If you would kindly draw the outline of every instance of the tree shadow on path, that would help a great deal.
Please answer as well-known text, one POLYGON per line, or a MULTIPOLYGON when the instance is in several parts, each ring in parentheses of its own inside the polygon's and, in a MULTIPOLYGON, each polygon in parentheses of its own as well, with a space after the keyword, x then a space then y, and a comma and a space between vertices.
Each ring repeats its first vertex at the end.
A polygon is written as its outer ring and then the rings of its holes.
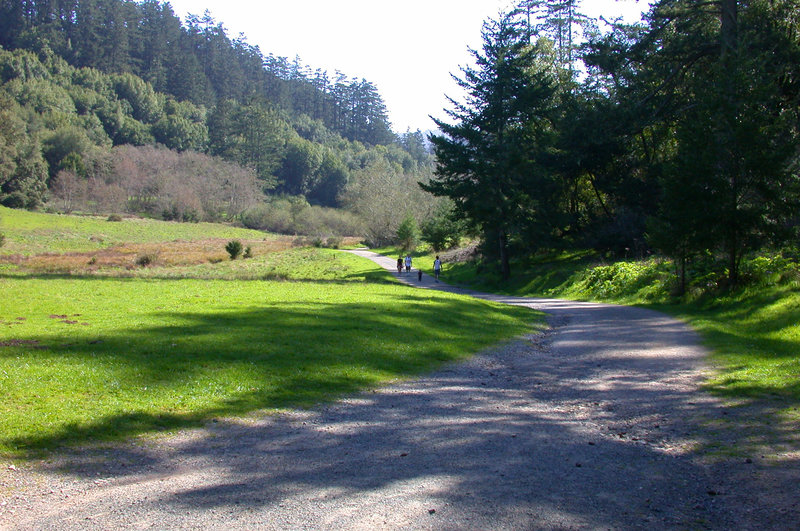
MULTIPOLYGON (((551 313, 552 331, 497 348, 468 362, 447 367, 427 377, 367 393, 324 407, 250 421, 221 419, 202 430, 184 433, 151 445, 132 446, 109 455, 100 451, 69 455, 52 466, 83 478, 109 478, 72 505, 59 504, 37 513, 37 523, 86 528, 85 514, 105 515, 91 525, 238 528, 587 529, 795 529, 800 517, 799 505, 758 492, 776 493, 769 465, 748 454, 722 460, 707 460, 706 449, 714 445, 716 433, 708 428, 709 421, 724 415, 728 408, 717 399, 700 391, 705 353, 694 334, 678 322, 654 311, 597 304, 539 300, 524 302, 551 313)), ((782 461, 784 494, 791 496, 797 480, 798 459, 782 461)), ((498 296, 503 302, 523 302, 498 296)))

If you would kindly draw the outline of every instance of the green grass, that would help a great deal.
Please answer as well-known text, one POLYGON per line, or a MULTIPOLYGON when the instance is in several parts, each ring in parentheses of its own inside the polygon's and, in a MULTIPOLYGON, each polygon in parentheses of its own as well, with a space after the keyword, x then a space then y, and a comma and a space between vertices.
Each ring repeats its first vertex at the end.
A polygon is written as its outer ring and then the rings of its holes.
POLYGON ((210 223, 183 223, 134 218, 126 218, 119 222, 107 221, 107 217, 55 215, 8 208, 0 206, 0 232, 6 235, 5 245, 0 248, 0 255, 19 254, 25 256, 40 253, 84 252, 97 250, 124 243, 149 243, 220 238, 263 239, 268 236, 263 232, 210 223))
MULTIPOLYGON (((153 267, 123 272, 40 274, 13 264, 0 264, 0 288, 4 297, 0 312, 0 454, 23 457, 62 446, 123 438, 202 424, 216 417, 307 406, 431 370, 444 363, 464 359, 479 350, 542 326, 541 314, 528 309, 503 306, 449 294, 417 290, 400 284, 373 263, 345 253, 322 249, 294 249, 260 255, 252 259, 182 266, 153 267)), ((156 221, 151 232, 135 232, 144 242, 174 237, 156 221)), ((35 235, 32 248, 59 239, 57 223, 52 234, 35 235)), ((54 215, 65 222, 67 235, 84 220, 54 215)), ((3 210, 3 225, 26 216, 3 210)), ((222 227, 221 234, 230 238, 230 227, 222 227)), ((24 230, 13 226, 9 232, 17 235, 24 230)))
POLYGON ((684 319, 702 334, 707 345, 713 349, 720 369, 708 383, 709 388, 721 395, 733 397, 783 399, 796 406, 800 403, 800 291, 790 286, 776 286, 757 290, 744 290, 713 301, 703 300, 687 306, 663 309, 684 319))

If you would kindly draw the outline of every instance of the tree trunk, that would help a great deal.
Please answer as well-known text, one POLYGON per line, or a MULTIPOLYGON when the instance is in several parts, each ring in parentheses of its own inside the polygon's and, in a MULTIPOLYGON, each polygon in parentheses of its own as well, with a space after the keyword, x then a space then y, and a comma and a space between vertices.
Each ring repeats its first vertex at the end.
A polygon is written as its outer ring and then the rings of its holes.
POLYGON ((738 13, 737 0, 721 0, 721 52, 723 59, 731 55, 735 55, 738 44, 738 31, 737 27, 738 23, 738 13))
POLYGON ((729 283, 734 286, 738 284, 738 247, 739 243, 738 224, 738 208, 737 199, 740 167, 736 160, 735 137, 733 130, 739 111, 735 83, 738 49, 738 19, 737 0, 720 0, 721 15, 720 55, 722 79, 722 94, 724 115, 720 117, 720 131, 718 137, 720 158, 719 165, 722 176, 729 184, 730 200, 726 232, 729 261, 729 283))
POLYGON ((510 265, 508 247, 508 238, 505 230, 499 230, 499 245, 502 279, 505 281, 510 278, 510 265))

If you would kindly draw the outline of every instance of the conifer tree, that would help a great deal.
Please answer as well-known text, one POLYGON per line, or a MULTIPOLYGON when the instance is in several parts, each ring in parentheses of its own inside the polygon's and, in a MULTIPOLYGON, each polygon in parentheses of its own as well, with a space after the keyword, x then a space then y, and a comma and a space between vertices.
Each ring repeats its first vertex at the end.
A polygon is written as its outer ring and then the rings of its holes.
POLYGON ((456 80, 468 93, 466 104, 450 100, 455 108, 446 112, 456 123, 434 120, 444 134, 431 137, 438 163, 435 178, 422 187, 436 195, 450 197, 460 213, 483 231, 488 250, 499 259, 502 277, 506 280, 510 275, 510 238, 518 234, 521 222, 537 215, 539 205, 546 203, 547 173, 537 171, 541 153, 546 149, 550 115, 556 88, 549 70, 551 62, 537 60, 542 50, 529 44, 524 23, 510 15, 504 15, 497 21, 488 21, 484 26, 482 51, 473 51, 477 68, 463 68, 464 77, 456 80))

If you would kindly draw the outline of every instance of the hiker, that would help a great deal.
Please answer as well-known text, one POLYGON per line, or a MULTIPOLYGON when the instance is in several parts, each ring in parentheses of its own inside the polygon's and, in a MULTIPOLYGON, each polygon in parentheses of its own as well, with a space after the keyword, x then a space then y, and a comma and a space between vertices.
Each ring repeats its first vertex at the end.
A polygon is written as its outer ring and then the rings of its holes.
POLYGON ((412 266, 412 258, 410 254, 407 254, 405 258, 405 269, 407 274, 409 274, 411 270, 412 266))
POLYGON ((397 268, 398 274, 402 273, 403 267, 403 262, 402 257, 399 257, 397 260, 397 268))
POLYGON ((441 270, 442 264, 438 254, 434 262, 434 271, 435 281, 439 283, 439 275, 441 270))

